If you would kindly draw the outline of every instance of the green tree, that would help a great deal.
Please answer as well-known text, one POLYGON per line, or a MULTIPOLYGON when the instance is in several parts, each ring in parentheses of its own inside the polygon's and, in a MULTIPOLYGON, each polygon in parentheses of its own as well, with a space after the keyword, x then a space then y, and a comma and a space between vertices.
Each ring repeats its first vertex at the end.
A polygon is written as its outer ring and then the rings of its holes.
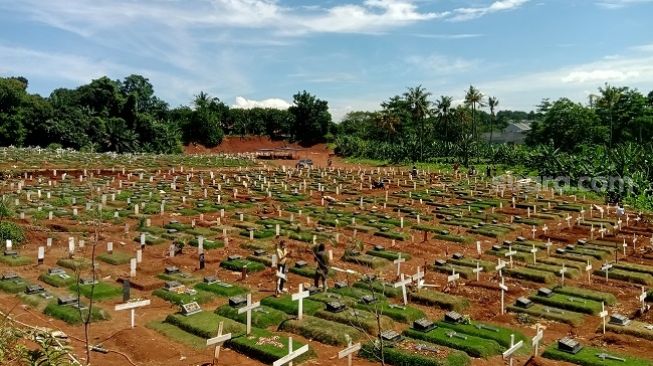
POLYGON ((431 114, 431 104, 428 99, 431 95, 431 93, 427 91, 420 85, 419 86, 410 88, 404 94, 404 98, 409 108, 411 117, 414 125, 419 125, 419 160, 423 161, 423 142, 425 134, 424 127, 425 119, 431 114))
POLYGON ((489 97, 488 101, 488 105, 490 109, 491 118, 489 143, 492 143, 493 133, 494 127, 494 123, 496 120, 495 109, 499 106, 499 102, 498 98, 494 97, 489 97))
POLYGON ((301 91, 293 96, 293 104, 289 109, 290 114, 294 117, 294 127, 292 132, 294 140, 299 141, 304 144, 313 144, 323 142, 331 123, 331 116, 328 109, 328 102, 319 99, 315 96, 305 91, 301 91))
POLYGON ((606 110, 609 118, 609 132, 610 130, 609 139, 609 146, 611 147, 614 141, 614 110, 622 95, 623 89, 619 88, 613 87, 606 83, 603 88, 599 88, 600 94, 599 98, 597 102, 597 107, 601 108, 606 110))
POLYGON ((471 84, 466 93, 465 98, 465 104, 471 108, 472 116, 471 114, 472 124, 472 134, 473 138, 477 138, 476 112, 477 108, 484 107, 484 95, 477 89, 473 86, 471 84))

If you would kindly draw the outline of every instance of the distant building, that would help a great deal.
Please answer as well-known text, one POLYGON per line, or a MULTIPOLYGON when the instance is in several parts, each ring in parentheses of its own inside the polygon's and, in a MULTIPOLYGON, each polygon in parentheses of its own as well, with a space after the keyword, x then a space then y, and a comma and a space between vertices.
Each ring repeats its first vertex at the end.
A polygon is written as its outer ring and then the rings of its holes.
MULTIPOLYGON (((510 122, 507 127, 502 130, 504 131, 494 131, 492 135, 492 143, 507 143, 520 144, 524 143, 527 134, 531 129, 530 121, 526 120, 524 120, 517 122, 510 122)), ((490 138, 490 133, 483 133, 483 138, 488 142, 490 138)))

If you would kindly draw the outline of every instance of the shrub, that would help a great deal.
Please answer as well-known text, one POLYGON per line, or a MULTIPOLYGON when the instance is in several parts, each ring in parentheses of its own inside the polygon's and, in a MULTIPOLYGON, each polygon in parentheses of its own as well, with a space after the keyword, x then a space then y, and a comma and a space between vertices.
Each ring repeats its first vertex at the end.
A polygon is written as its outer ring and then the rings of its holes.
POLYGON ((22 244, 25 239, 25 235, 23 229, 17 224, 12 222, 6 221, 0 221, 0 240, 3 244, 7 240, 12 240, 12 242, 17 244, 22 244))

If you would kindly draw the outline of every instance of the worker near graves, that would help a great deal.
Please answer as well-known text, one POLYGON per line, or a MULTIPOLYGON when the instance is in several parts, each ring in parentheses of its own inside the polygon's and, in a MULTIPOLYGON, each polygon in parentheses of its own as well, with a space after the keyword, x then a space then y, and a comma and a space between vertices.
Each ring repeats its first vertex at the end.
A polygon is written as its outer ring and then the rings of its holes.
POLYGON ((623 205, 624 204, 618 204, 616 211, 617 216, 620 220, 625 214, 625 209, 623 205))
POLYGON ((489 178, 492 176, 491 168, 488 164, 486 167, 486 177, 489 178))
POLYGON ((417 169, 415 165, 413 165, 412 170, 412 174, 413 178, 416 178, 418 174, 418 173, 417 169))
POLYGON ((315 287, 321 287, 320 284, 322 284, 323 291, 327 291, 327 284, 326 282, 328 274, 329 268, 329 257, 325 247, 325 243, 321 243, 314 248, 314 253, 313 253, 317 263, 317 268, 315 274, 314 283, 315 287))
MULTIPOLYGON (((279 240, 277 246, 276 250, 277 262, 277 270, 281 273, 287 273, 287 262, 289 254, 284 240, 279 240)), ((285 288, 285 284, 286 280, 282 278, 279 278, 277 289, 277 294, 288 291, 285 288)))

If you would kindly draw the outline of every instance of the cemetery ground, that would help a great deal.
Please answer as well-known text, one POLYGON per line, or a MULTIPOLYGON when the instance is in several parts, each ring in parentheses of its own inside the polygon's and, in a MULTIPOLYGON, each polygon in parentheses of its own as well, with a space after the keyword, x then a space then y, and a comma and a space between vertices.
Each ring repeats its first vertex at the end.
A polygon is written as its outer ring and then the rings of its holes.
POLYGON ((653 351, 653 314, 638 310, 653 298, 653 273, 652 228, 648 214, 628 211, 618 219, 614 208, 580 195, 570 197, 526 181, 510 186, 500 181, 422 170, 415 178, 403 167, 367 167, 335 159, 332 168, 325 168, 329 152, 322 147, 305 151, 315 162, 314 169, 295 170, 294 161, 257 161, 252 154, 164 156, 130 156, 10 149, 0 150, 0 167, 4 173, 0 189, 12 215, 1 221, 15 223, 24 229, 25 237, 4 246, 0 266, 0 311, 21 323, 65 332, 76 357, 85 363, 84 332, 75 303, 57 304, 68 297, 88 306, 93 297, 93 315, 88 342, 102 352, 92 352, 92 365, 210 365, 214 351, 205 341, 217 335, 220 321, 232 338, 223 344, 218 365, 269 365, 287 354, 288 337, 293 338, 293 350, 309 344, 309 351, 295 360, 295 364, 348 365, 336 356, 351 342, 362 344, 362 351, 354 353, 353 365, 380 365, 373 343, 379 330, 393 330, 404 339, 384 341, 386 363, 400 365, 501 365, 509 362, 501 356, 514 343, 525 341, 513 355, 515 364, 557 364, 568 362, 586 365, 652 364, 653 351), (275 298, 276 270, 272 266, 277 230, 290 249, 287 293, 275 298), (325 243, 332 257, 327 293, 312 290, 315 261, 311 248, 314 243, 325 243), (135 309, 135 327, 130 326, 130 310, 115 310, 123 301, 123 280, 129 280, 131 301, 150 300, 149 304, 135 309), (558 350, 558 340, 566 337, 576 340, 585 348, 576 355, 558 350), (251 333, 247 336, 247 313, 229 305, 244 300, 251 292, 251 333), (543 330, 538 357, 532 358, 532 340, 539 325, 543 330), (197 302, 202 312, 185 316, 180 305, 197 302), (602 329, 602 309, 608 310, 606 334, 602 329), (200 270, 199 251, 204 252, 205 268, 200 270), (90 270, 95 246, 96 271, 90 270), (381 179, 385 188, 370 187, 381 179), (619 325, 617 314, 630 321, 619 325), (310 293, 299 296, 300 285, 310 293), (300 300, 303 319, 297 319, 300 300))

